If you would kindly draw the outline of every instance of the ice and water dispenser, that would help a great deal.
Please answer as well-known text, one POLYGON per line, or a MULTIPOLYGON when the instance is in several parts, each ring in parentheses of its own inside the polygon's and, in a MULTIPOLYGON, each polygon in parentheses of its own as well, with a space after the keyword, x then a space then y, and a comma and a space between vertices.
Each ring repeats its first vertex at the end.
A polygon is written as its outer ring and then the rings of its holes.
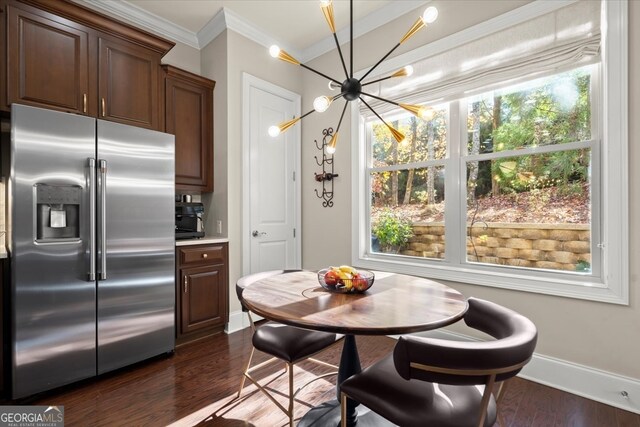
POLYGON ((81 186, 73 185, 61 185, 35 184, 36 206, 36 242, 49 242, 75 240, 80 239, 80 225, 79 221, 82 190, 81 186))

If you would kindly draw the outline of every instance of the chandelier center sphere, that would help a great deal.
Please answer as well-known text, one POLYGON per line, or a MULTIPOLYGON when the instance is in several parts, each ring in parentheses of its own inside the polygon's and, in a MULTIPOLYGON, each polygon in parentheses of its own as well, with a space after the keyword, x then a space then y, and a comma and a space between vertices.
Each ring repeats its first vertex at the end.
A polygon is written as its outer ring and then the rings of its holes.
POLYGON ((359 80, 353 77, 348 79, 343 82, 341 88, 341 92, 345 95, 343 95, 346 100, 351 101, 358 99, 360 97, 361 93, 362 86, 359 80))

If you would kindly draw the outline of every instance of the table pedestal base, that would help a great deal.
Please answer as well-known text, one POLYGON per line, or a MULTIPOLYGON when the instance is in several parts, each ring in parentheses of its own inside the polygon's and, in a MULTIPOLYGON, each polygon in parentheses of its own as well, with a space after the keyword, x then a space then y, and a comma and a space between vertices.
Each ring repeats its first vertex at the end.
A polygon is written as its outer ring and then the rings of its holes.
MULTIPOLYGON (((313 408, 305 414, 298 424, 298 427, 336 427, 340 426, 341 415, 340 404, 336 399, 322 404, 313 408)), ((362 405, 357 406, 357 427, 388 427, 395 425, 362 405)))

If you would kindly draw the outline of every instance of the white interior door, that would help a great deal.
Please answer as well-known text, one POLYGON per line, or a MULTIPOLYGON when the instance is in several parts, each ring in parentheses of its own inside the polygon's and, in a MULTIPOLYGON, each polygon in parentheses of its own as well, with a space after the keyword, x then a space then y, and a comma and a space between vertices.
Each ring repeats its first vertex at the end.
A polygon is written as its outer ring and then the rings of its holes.
POLYGON ((244 274, 270 270, 300 268, 300 201, 299 186, 296 178, 300 162, 300 129, 295 127, 275 138, 269 136, 267 131, 270 126, 289 120, 300 113, 300 96, 277 86, 245 74, 244 79, 244 119, 245 171, 243 175, 248 182, 243 186, 245 190, 245 206, 244 237, 245 247, 244 274))

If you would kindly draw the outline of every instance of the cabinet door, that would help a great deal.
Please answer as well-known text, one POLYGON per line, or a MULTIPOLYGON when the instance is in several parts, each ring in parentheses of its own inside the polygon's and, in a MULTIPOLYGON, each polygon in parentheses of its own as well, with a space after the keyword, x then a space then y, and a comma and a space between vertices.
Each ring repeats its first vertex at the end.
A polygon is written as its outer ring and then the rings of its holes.
POLYGON ((99 71, 98 76, 99 94, 98 109, 100 118, 134 126, 159 130, 159 69, 160 58, 159 54, 139 46, 130 43, 104 38, 99 38, 99 71))
POLYGON ((7 105, 14 102, 86 115, 89 89, 88 66, 88 32, 82 27, 64 19, 55 17, 44 12, 40 15, 9 6, 7 35, 8 57, 7 80, 7 105))
POLYGON ((202 192, 209 192, 213 191, 212 154, 212 89, 192 84, 173 78, 165 78, 165 129, 167 133, 174 134, 176 142, 175 159, 176 186, 177 190, 192 190, 202 192))
POLYGON ((226 296, 227 281, 226 276, 226 269, 224 265, 219 264, 183 269, 181 271, 181 307, 180 334, 185 334, 225 324, 227 319, 226 296))

